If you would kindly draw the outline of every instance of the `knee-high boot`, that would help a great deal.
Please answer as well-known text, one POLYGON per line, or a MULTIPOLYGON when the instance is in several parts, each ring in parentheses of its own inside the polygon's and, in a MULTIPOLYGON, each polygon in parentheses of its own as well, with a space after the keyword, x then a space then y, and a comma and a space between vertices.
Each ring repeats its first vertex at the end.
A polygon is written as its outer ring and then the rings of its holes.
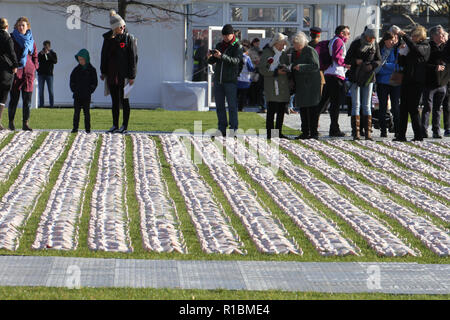
POLYGON ((351 122, 352 130, 353 140, 360 140, 360 116, 358 115, 354 116, 351 116, 351 122))
POLYGON ((368 140, 373 140, 372 135, 372 116, 370 115, 366 116, 364 116, 365 118, 364 125, 365 135, 365 139, 368 140))

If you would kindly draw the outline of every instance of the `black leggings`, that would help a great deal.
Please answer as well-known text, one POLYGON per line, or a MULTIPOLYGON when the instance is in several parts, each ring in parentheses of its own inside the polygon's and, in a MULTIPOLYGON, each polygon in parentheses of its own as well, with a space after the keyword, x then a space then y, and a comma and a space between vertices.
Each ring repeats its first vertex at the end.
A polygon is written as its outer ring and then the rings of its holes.
POLYGON ((29 120, 30 114, 30 107, 32 95, 32 92, 28 92, 16 90, 12 90, 10 93, 10 101, 8 109, 8 113, 9 119, 10 122, 14 121, 15 115, 19 100, 20 96, 21 91, 22 92, 23 110, 23 114, 22 118, 23 122, 25 122, 29 120))
POLYGON ((282 128, 284 120, 285 109, 287 102, 273 102, 269 101, 268 104, 266 123, 267 135, 269 139, 271 136, 271 131, 274 127, 274 120, 275 114, 277 114, 275 128, 279 130, 279 135, 283 134, 282 133, 282 128))
POLYGON ((112 106, 113 126, 118 127, 119 120, 120 114, 120 104, 123 108, 123 125, 127 130, 130 114, 130 110, 129 99, 124 98, 124 85, 114 85, 109 87, 112 100, 112 106))

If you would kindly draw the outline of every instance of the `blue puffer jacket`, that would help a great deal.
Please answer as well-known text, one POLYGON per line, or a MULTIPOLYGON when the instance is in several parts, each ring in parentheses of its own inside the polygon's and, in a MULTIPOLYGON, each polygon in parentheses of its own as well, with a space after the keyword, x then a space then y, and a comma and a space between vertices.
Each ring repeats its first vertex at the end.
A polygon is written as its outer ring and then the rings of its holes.
MULTIPOLYGON (((385 84, 389 84, 389 81, 393 72, 399 69, 399 66, 397 62, 398 54, 398 50, 395 46, 391 51, 391 52, 386 62, 387 63, 384 63, 381 68, 378 72, 376 76, 376 82, 378 83, 385 84)), ((386 48, 384 47, 380 49, 381 56, 383 57, 386 48)), ((382 64, 385 61, 383 60, 382 60, 382 64)))

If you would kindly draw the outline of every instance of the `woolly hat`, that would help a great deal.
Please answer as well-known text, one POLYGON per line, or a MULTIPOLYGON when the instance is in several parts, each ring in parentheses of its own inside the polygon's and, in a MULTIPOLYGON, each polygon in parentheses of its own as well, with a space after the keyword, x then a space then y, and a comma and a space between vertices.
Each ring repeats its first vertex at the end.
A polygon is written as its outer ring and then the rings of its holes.
POLYGON ((123 20, 121 16, 117 14, 115 10, 111 10, 110 13, 110 25, 112 30, 113 30, 119 27, 127 25, 126 24, 124 20, 123 20))
POLYGON ((377 32, 377 27, 373 24, 369 24, 371 25, 367 25, 364 32, 364 36, 371 38, 376 38, 377 32))
POLYGON ((222 35, 226 35, 233 34, 234 32, 233 28, 231 24, 227 24, 223 27, 222 31, 222 35))

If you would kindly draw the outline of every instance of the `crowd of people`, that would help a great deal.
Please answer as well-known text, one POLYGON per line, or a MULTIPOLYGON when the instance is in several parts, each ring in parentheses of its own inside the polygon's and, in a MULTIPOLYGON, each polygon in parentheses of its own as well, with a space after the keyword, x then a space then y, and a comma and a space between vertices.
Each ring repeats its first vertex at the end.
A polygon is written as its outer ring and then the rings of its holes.
MULTIPOLYGON (((328 108, 330 119, 329 135, 333 137, 346 136, 339 128, 339 114, 347 93, 351 95, 349 110, 353 139, 373 140, 372 129, 373 92, 376 88, 379 103, 378 118, 381 137, 387 137, 389 127, 387 113, 390 105, 393 122, 394 141, 406 141, 407 122, 410 116, 415 142, 429 137, 428 127, 432 117, 432 138, 441 139, 441 107, 444 115, 444 136, 450 136, 450 71, 446 64, 450 62, 450 44, 447 33, 441 25, 429 29, 429 41, 425 27, 416 26, 409 35, 395 25, 384 33, 380 43, 376 42, 377 30, 374 25, 368 25, 360 35, 347 47, 351 29, 344 25, 337 26, 333 39, 320 41, 321 30, 317 27, 310 28, 310 40, 304 32, 298 32, 289 40, 283 33, 276 33, 261 51, 259 39, 239 41, 232 26, 228 24, 222 28, 223 40, 217 43, 214 50, 197 49, 198 54, 207 58, 201 62, 214 65, 213 85, 218 121, 218 129, 224 137, 229 129, 233 134, 238 128, 238 112, 251 102, 267 107, 266 127, 268 140, 276 132, 280 138, 290 139, 283 132, 284 115, 289 104, 293 104, 299 110, 301 122, 301 133, 296 139, 318 139, 319 116, 328 108), (228 104, 228 117, 225 106, 225 99, 228 104)), ((48 85, 50 103, 53 107, 53 67, 57 62, 57 55, 51 48, 51 41, 44 41, 42 50, 38 53, 28 18, 20 17, 16 22, 12 33, 8 32, 8 20, 0 18, 0 130, 2 116, 8 96, 10 100, 8 107, 9 129, 15 130, 14 119, 21 94, 23 103, 22 130, 32 131, 29 124, 31 99, 36 71, 39 77, 40 107, 43 103, 44 83, 48 85)), ((111 95, 113 124, 108 133, 127 133, 130 112, 130 105, 126 90, 133 86, 138 62, 136 39, 127 31, 125 21, 112 9, 110 15, 110 30, 103 35, 103 44, 101 52, 100 79, 105 83, 105 95, 111 95), (119 128, 120 105, 123 109, 122 124, 119 128)), ((78 131, 80 112, 84 110, 86 131, 91 132, 90 111, 91 96, 98 86, 96 69, 90 62, 90 55, 86 49, 82 49, 75 56, 77 64, 70 76, 70 86, 74 100, 73 133, 78 131)))
MULTIPOLYGON (((46 82, 48 87, 50 106, 53 107, 53 69, 57 61, 57 55, 51 48, 51 44, 48 40, 43 43, 44 48, 38 53, 33 36, 29 19, 25 17, 19 17, 16 22, 12 34, 8 32, 9 25, 6 18, 0 18, 0 130, 4 129, 1 124, 2 116, 9 94, 10 98, 8 107, 9 129, 15 130, 14 120, 21 93, 23 106, 22 129, 28 131, 32 130, 29 124, 31 100, 36 72, 38 72, 39 82, 39 106, 42 107, 44 103, 44 87, 46 82)), ((103 44, 101 52, 100 79, 105 83, 105 95, 111 95, 113 126, 106 132, 113 133, 126 133, 130 115, 130 103, 125 89, 133 86, 137 71, 137 43, 135 37, 127 31, 125 21, 112 9, 110 15, 110 24, 111 30, 103 34, 103 44), (123 119, 122 124, 119 128, 120 105, 123 109, 123 119)), ((90 62, 90 56, 88 50, 82 49, 74 56, 77 64, 70 76, 70 88, 73 93, 74 102, 73 133, 78 131, 81 110, 84 110, 85 129, 88 134, 91 130, 90 117, 91 97, 98 85, 97 72, 94 66, 90 62)))
POLYGON ((304 32, 297 32, 290 41, 283 33, 274 34, 271 42, 260 51, 257 37, 251 43, 244 39, 241 45, 236 37, 232 26, 228 24, 222 28, 223 40, 216 45, 215 49, 207 52, 207 62, 214 65, 214 89, 219 132, 225 136, 228 128, 232 134, 238 127, 238 110, 242 110, 251 96, 261 88, 267 109, 266 126, 268 140, 276 131, 280 138, 290 139, 282 133, 286 107, 294 96, 294 104, 299 111, 301 120, 301 134, 296 139, 319 138, 318 127, 320 114, 328 109, 330 117, 329 135, 333 137, 345 136, 339 125, 339 114, 347 94, 350 93, 349 111, 353 139, 358 140, 363 137, 367 140, 373 140, 373 91, 377 93, 379 104, 377 115, 381 137, 388 137, 388 114, 392 114, 394 141, 405 141, 409 116, 414 134, 414 141, 421 141, 429 136, 428 130, 430 115, 432 119, 432 138, 441 139, 441 107, 444 115, 444 136, 450 136, 449 98, 450 90, 450 71, 446 64, 450 62, 450 44, 447 33, 441 25, 429 29, 429 41, 425 27, 416 26, 409 35, 395 25, 384 33, 380 42, 376 41, 378 29, 373 25, 367 25, 361 35, 354 39, 347 49, 347 43, 350 37, 350 27, 343 25, 337 26, 333 39, 320 41, 321 29, 316 27, 310 29, 310 40, 304 32), (229 127, 225 106, 226 98, 229 110, 229 127))

